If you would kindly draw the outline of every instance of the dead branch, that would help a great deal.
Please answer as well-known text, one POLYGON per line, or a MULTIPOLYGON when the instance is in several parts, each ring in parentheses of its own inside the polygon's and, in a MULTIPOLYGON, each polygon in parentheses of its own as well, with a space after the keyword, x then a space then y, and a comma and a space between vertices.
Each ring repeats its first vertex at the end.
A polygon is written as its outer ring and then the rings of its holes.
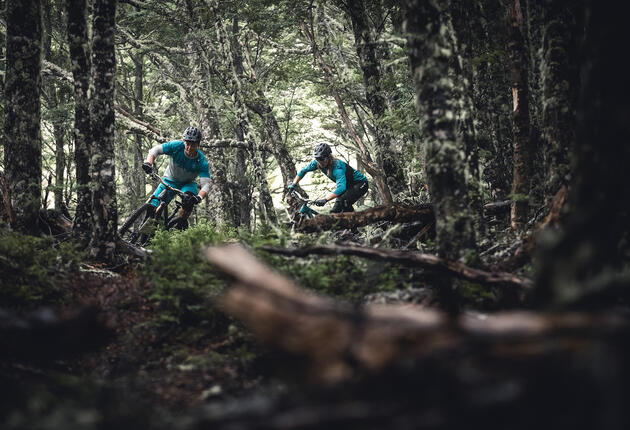
POLYGON ((458 262, 444 260, 434 255, 405 251, 380 249, 368 247, 356 246, 321 245, 319 246, 312 246, 296 249, 285 249, 264 246, 260 249, 270 252, 284 255, 302 257, 313 254, 328 255, 353 255, 376 260, 403 264, 409 266, 416 266, 427 267, 440 272, 456 276, 460 278, 488 285, 494 285, 524 289, 530 289, 534 283, 529 279, 504 272, 488 272, 470 267, 458 262))
POLYGON ((434 215, 432 207, 428 204, 415 207, 411 207, 398 204, 384 206, 380 206, 357 212, 350 212, 335 214, 322 214, 310 219, 304 219, 297 227, 298 230, 304 232, 314 232, 324 230, 342 229, 359 227, 382 221, 389 221, 399 223, 417 221, 421 221, 428 224, 434 222, 434 215))

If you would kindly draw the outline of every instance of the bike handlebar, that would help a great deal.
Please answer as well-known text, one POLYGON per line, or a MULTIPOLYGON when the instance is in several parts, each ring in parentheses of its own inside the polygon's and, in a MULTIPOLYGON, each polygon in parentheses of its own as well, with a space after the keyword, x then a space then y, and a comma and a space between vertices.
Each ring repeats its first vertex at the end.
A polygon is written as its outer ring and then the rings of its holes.
POLYGON ((183 191, 173 187, 166 183, 165 182, 157 173, 153 172, 149 175, 155 179, 156 179, 170 191, 172 191, 176 193, 182 197, 185 193, 183 191))
POLYGON ((315 200, 310 200, 306 198, 297 191, 297 190, 294 189, 290 191, 290 195, 303 203, 304 203, 308 204, 313 202, 315 200))

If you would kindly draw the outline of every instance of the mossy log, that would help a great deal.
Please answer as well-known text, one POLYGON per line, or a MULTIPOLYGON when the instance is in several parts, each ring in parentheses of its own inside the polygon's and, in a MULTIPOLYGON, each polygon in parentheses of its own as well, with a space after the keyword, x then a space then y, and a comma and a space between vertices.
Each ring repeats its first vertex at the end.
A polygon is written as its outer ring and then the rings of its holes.
POLYGON ((426 224, 434 222, 434 215, 433 210, 430 204, 426 204, 414 207, 397 204, 376 207, 362 211, 331 214, 322 214, 310 219, 304 219, 297 227, 298 230, 307 233, 325 230, 342 229, 346 229, 368 225, 381 221, 387 221, 398 223, 417 221, 421 221, 426 224))
MULTIPOLYGON (((371 305, 358 309, 349 304, 337 302, 297 288, 292 281, 271 270, 238 245, 207 248, 204 253, 207 260, 234 279, 233 286, 226 292, 221 301, 225 311, 245 322, 260 339, 309 363, 310 377, 320 381, 339 382, 354 377, 359 372, 378 373, 403 360, 408 363, 423 358, 449 356, 465 360, 472 351, 484 360, 517 360, 513 370, 517 376, 523 363, 540 357, 553 350, 553 355, 570 358, 572 354, 583 353, 595 339, 620 339, 630 333, 630 321, 622 316, 612 314, 505 312, 492 315, 463 314, 455 318, 437 310, 395 305, 371 305)), ((627 338, 624 344, 627 352, 627 338)))

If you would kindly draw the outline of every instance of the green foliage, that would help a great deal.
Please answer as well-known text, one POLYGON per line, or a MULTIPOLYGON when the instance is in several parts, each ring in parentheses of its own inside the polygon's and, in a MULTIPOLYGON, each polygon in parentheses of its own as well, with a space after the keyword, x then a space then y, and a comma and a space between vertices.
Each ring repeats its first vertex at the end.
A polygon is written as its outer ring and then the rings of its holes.
POLYGON ((61 303, 65 296, 64 281, 69 273, 78 271, 79 264, 85 257, 79 250, 75 243, 67 242, 56 244, 53 238, 40 238, 21 234, 16 232, 2 231, 0 235, 0 299, 4 306, 29 308, 44 304, 50 304, 61 303))
POLYGON ((390 291, 408 286, 406 275, 396 267, 389 264, 375 262, 352 256, 320 256, 314 255, 309 257, 289 258, 260 250, 260 246, 264 245, 278 247, 294 246, 299 247, 311 244, 319 238, 312 236, 299 236, 299 243, 295 243, 295 237, 291 238, 288 232, 279 229, 265 234, 248 237, 248 241, 262 260, 293 280, 298 286, 309 289, 322 294, 355 302, 360 301, 363 296, 377 292, 390 291), (287 244, 288 240, 294 243, 287 244))
POLYGON ((153 254, 142 270, 143 275, 150 281, 153 287, 152 298, 159 301, 161 312, 159 318, 162 324, 199 324, 213 327, 223 322, 212 301, 225 287, 225 282, 218 277, 211 265, 202 259, 201 251, 204 246, 217 244, 229 239, 236 237, 236 231, 229 229, 217 229, 214 224, 203 223, 192 227, 185 231, 158 231, 150 244, 153 254))

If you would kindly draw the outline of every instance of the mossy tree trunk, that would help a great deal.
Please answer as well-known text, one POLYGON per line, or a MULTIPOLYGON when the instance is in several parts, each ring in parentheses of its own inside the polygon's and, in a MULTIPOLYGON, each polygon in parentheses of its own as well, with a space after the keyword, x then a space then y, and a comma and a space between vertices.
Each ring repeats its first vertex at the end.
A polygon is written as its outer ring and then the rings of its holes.
POLYGON ((400 158, 394 151, 392 147, 392 132, 385 120, 386 110, 386 104, 382 92, 380 65, 376 53, 376 42, 369 21, 364 0, 348 0, 345 5, 352 24, 355 46, 362 73, 366 99, 372 116, 375 140, 374 145, 377 163, 384 173, 389 188, 395 194, 402 192, 406 189, 406 181, 400 158))
MULTIPOLYGON (((216 139, 220 138, 221 134, 216 110, 213 104, 213 95, 211 80, 207 78, 211 74, 208 65, 208 60, 205 56, 205 49, 200 47, 208 47, 208 41, 197 30, 187 32, 187 45, 189 52, 195 54, 189 56, 188 65, 191 72, 190 90, 196 113, 196 120, 203 132, 204 136, 216 139)), ((218 148, 204 152, 210 167, 211 183, 211 188, 207 196, 207 200, 211 218, 219 225, 234 225, 234 215, 233 202, 227 180, 223 150, 218 148)), ((189 29, 197 29, 205 27, 191 1, 186 2, 190 19, 189 29)))
POLYGON ((470 208, 473 218, 474 228, 477 233, 482 233, 485 229, 485 223, 483 219, 483 206, 480 170, 479 146, 477 140, 477 134, 473 98, 473 60, 472 41, 474 37, 472 23, 476 19, 474 15, 475 7, 470 8, 470 3, 456 0, 452 2, 450 15, 453 28, 452 32, 455 40, 456 54, 453 58, 454 68, 458 76, 459 91, 461 95, 460 100, 458 117, 459 125, 459 132, 462 136, 464 141, 466 158, 466 181, 470 208))
POLYGON ((257 141, 248 118, 242 84, 238 75, 233 56, 234 50, 228 37, 225 26, 222 21, 222 17, 216 0, 209 0, 209 5, 215 20, 215 27, 218 39, 221 46, 221 53, 220 60, 224 62, 224 69, 228 71, 230 78, 230 88, 235 105, 238 124, 241 128, 243 132, 245 140, 248 144, 254 173, 256 179, 259 192, 259 198, 264 209, 263 217, 268 222, 275 223, 277 219, 264 169, 261 155, 256 143, 257 141))
POLYGON ((406 25, 411 65, 416 92, 416 101, 424 136, 426 175, 428 179, 431 201, 435 210, 438 252, 444 258, 456 260, 468 251, 475 248, 475 236, 468 204, 465 176, 465 149, 462 136, 457 133, 458 126, 457 119, 459 98, 461 97, 450 66, 454 49, 451 42, 450 27, 442 19, 450 4, 448 0, 443 0, 429 3, 421 0, 407 0, 406 25))
POLYGON ((91 236, 92 226, 91 216, 92 210, 92 199, 90 187, 91 130, 90 111, 88 95, 89 93, 91 68, 90 45, 88 34, 87 0, 67 0, 68 30, 68 41, 74 85, 75 110, 74 125, 74 135, 75 149, 74 156, 76 175, 77 204, 73 224, 73 235, 85 241, 91 236))
MULTIPOLYGON (((135 133, 133 141, 132 170, 131 178, 132 180, 132 207, 136 207, 140 205, 145 198, 146 190, 146 176, 141 168, 144 153, 143 148, 143 136, 139 133, 135 133)), ((134 84, 133 88, 134 98, 133 108, 134 116, 140 120, 144 120, 144 55, 141 51, 131 55, 134 66, 134 84)))
POLYGON ((4 96, 4 152, 5 174, 8 181, 13 207, 16 217, 15 228, 26 233, 38 234, 38 218, 42 196, 42 146, 40 124, 41 54, 42 46, 41 3, 28 0, 12 0, 7 2, 6 16, 7 20, 6 53, 6 62, 4 96))
MULTIPOLYGON (((512 102, 510 92, 505 90, 510 87, 509 72, 509 61, 506 48, 507 42, 507 23, 505 19, 506 10, 502 0, 486 0, 474 2, 476 16, 472 17, 471 22, 473 37, 471 42, 474 59, 472 66, 473 82, 473 101, 476 129, 476 140, 478 145, 486 154, 482 161, 484 168, 482 177, 489 187, 490 198, 496 200, 506 200, 511 190, 513 166, 511 154, 513 141, 513 131, 511 117, 512 102)), ((463 7, 468 7, 467 2, 462 2, 463 7)))
POLYGON ((627 197, 630 186, 628 171, 630 160, 630 102, 628 98, 621 96, 630 93, 630 82, 627 77, 627 70, 619 65, 619 55, 627 49, 628 24, 626 16, 607 2, 587 2, 586 42, 582 48, 581 86, 577 115, 577 130, 575 154, 575 173, 571 181, 569 201, 570 211, 562 230, 539 258, 538 283, 539 303, 543 305, 572 303, 585 294, 601 292, 612 286, 627 290, 630 225, 630 201, 627 197))
POLYGON ((528 61, 523 30, 523 17, 519 0, 513 0, 509 9, 509 23, 510 39, 509 44, 513 106, 514 147, 513 151, 514 167, 512 190, 511 227, 514 231, 522 231, 526 226, 528 218, 529 197, 531 181, 531 162, 532 152, 530 136, 529 121, 528 61))
MULTIPOLYGON (((233 186, 232 191, 234 205, 233 212, 234 222, 236 226, 244 225, 251 228, 252 198, 253 190, 247 168, 247 155, 246 150, 239 147, 236 151, 236 156, 232 165, 231 173, 233 186)), ((242 82, 244 79, 244 70, 242 52, 238 47, 239 29, 237 14, 233 19, 232 24, 232 43, 235 48, 233 54, 234 65, 238 78, 242 82)), ((245 136, 243 128, 237 123, 234 130, 239 141, 245 141, 245 136)))
POLYGON ((113 259, 116 248, 117 226, 118 221, 115 180, 114 145, 114 121, 115 117, 114 104, 115 80, 116 65, 114 45, 116 0, 95 0, 94 7, 93 40, 94 92, 91 98, 92 137, 94 144, 94 150, 92 154, 91 164, 93 187, 93 216, 94 230, 92 236, 90 253, 93 257, 109 261, 113 259))
POLYGON ((582 20, 574 12, 575 1, 560 0, 547 2, 545 10, 545 25, 542 42, 543 46, 541 67, 543 100, 542 105, 543 138, 545 146, 546 160, 546 174, 545 195, 548 200, 564 185, 568 185, 571 170, 570 155, 574 152, 576 95, 578 87, 577 61, 576 54, 580 32, 577 23, 582 20))

